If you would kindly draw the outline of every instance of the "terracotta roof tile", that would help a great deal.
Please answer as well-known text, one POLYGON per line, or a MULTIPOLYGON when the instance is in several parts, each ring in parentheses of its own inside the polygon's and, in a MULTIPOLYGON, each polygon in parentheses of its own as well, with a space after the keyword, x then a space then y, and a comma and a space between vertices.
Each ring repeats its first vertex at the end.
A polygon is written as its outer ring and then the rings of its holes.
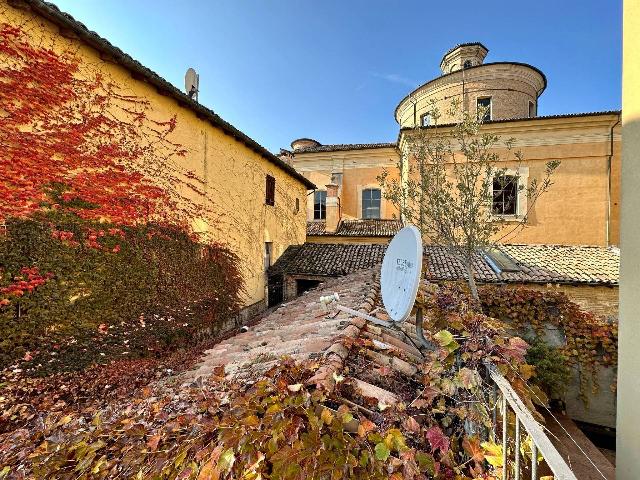
MULTIPOLYGON (((320 296, 335 292, 340 295, 340 303, 354 309, 364 309, 369 312, 374 301, 377 285, 374 272, 368 269, 349 276, 336 279, 331 279, 287 304, 283 304, 274 311, 268 313, 246 332, 241 333, 220 343, 206 352, 202 363, 193 371, 185 375, 184 380, 189 381, 210 375, 218 365, 225 365, 225 372, 230 377, 253 379, 260 375, 284 355, 299 360, 324 357, 327 361, 322 364, 326 371, 330 367, 341 368, 341 359, 346 356, 346 349, 338 347, 346 336, 357 337, 364 322, 351 322, 347 314, 325 310, 319 302, 320 296)), ((326 380, 326 374, 321 380, 326 380)))
POLYGON ((402 223, 400 220, 388 219, 369 219, 365 220, 344 220, 340 222, 335 233, 330 233, 326 231, 326 222, 322 221, 313 221, 307 222, 307 235, 314 236, 326 235, 331 236, 342 236, 357 237, 361 236, 384 237, 393 237, 402 227, 402 223))

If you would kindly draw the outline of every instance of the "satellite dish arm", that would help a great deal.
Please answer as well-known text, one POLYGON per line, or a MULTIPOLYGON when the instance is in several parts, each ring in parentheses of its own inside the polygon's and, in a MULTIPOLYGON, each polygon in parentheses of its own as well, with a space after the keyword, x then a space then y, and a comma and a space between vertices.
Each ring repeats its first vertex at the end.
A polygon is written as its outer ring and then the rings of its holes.
POLYGON ((416 335, 419 342, 422 347, 430 351, 432 351, 436 349, 435 345, 424 337, 423 330, 423 309, 419 307, 416 310, 416 335))

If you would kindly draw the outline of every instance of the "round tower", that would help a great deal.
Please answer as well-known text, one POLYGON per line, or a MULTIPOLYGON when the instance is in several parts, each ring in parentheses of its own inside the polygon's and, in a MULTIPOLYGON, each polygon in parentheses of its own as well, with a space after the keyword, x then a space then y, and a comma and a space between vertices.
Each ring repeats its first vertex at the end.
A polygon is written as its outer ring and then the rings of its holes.
POLYGON ((541 71, 530 65, 517 62, 501 62, 483 63, 489 49, 480 43, 466 43, 458 45, 450 50, 444 55, 440 64, 442 75, 422 85, 405 97, 396 108, 395 115, 396 120, 402 128, 432 125, 433 121, 429 114, 435 104, 441 114, 438 123, 442 125, 453 123, 459 119, 447 114, 453 99, 461 101, 461 108, 469 112, 485 111, 484 121, 536 117, 538 98, 546 87, 546 78, 541 71))
POLYGON ((291 142, 291 149, 295 152, 306 149, 307 148, 311 148, 321 146, 320 142, 313 139, 307 138, 300 138, 291 142))

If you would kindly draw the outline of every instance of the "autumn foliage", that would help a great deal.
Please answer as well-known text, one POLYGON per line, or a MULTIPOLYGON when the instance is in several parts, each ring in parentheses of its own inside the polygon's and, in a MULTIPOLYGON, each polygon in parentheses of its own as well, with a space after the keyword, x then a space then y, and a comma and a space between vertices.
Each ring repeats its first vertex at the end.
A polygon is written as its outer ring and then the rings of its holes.
MULTIPOLYGON (((406 388, 394 390, 401 402, 388 406, 376 398, 363 396, 347 376, 360 366, 352 361, 335 374, 336 389, 316 389, 310 381, 323 360, 298 363, 286 358, 252 381, 237 381, 224 375, 224 367, 217 368, 207 380, 186 385, 175 383, 153 383, 136 394, 97 410, 89 409, 79 412, 53 412, 34 420, 28 427, 1 436, 0 465, 5 465, 7 474, 19 479, 21 474, 41 478, 182 478, 192 480, 246 478, 302 479, 351 478, 374 479, 407 479, 500 478, 501 447, 485 439, 491 426, 492 390, 487 384, 485 362, 489 357, 517 387, 526 401, 531 404, 530 380, 535 370, 523 360, 528 347, 525 341, 509 337, 501 323, 469 308, 469 297, 458 287, 431 287, 420 296, 433 332, 444 319, 452 326, 431 335, 436 347, 419 366, 419 375, 402 381, 412 387, 411 395, 406 388)), ((371 340, 363 337, 351 341, 349 359, 364 358, 366 349, 373 348, 371 340)), ((394 381, 392 372, 382 372, 379 381, 394 381)))
POLYGON ((563 293, 550 291, 544 293, 523 287, 511 288, 485 286, 480 289, 480 295, 485 312, 489 315, 507 322, 518 332, 528 332, 529 336, 543 342, 546 338, 546 328, 556 328, 565 339, 564 344, 559 347, 559 353, 568 367, 575 367, 579 372, 581 393, 586 402, 590 393, 602 387, 607 388, 616 386, 599 386, 597 380, 598 368, 617 368, 617 343, 618 329, 617 320, 611 320, 584 310, 574 303, 563 293))
POLYGON ((123 93, 116 83, 98 71, 92 71, 69 51, 58 52, 32 44, 34 40, 19 27, 0 23, 0 57, 3 67, 0 71, 0 168, 3 178, 0 188, 0 218, 25 217, 42 210, 57 210, 62 207, 48 195, 52 185, 65 185, 60 198, 67 203, 67 209, 86 219, 130 225, 155 217, 164 218, 178 206, 167 187, 175 187, 179 179, 170 177, 171 162, 187 153, 183 148, 170 142, 168 137, 175 127, 175 117, 164 122, 150 119, 150 103, 144 99, 123 93))
MULTIPOLYGON (((132 94, 94 64, 81 61, 71 42, 42 39, 38 31, 0 22, 0 250, 0 365, 2 380, 11 384, 12 393, 1 396, 4 423, 19 426, 30 391, 51 392, 54 385, 74 391, 73 376, 64 372, 83 371, 100 378, 103 367, 109 365, 113 380, 101 384, 117 385, 124 371, 113 362, 129 365, 129 374, 146 379, 144 359, 156 359, 217 332, 240 309, 243 286, 238 257, 224 245, 206 243, 188 229, 193 217, 205 215, 200 179, 180 165, 187 151, 171 139, 177 119, 156 119, 150 101, 132 94), (34 390, 28 377, 49 376, 51 380, 34 390)), ((120 383, 140 385, 134 378, 120 383)))

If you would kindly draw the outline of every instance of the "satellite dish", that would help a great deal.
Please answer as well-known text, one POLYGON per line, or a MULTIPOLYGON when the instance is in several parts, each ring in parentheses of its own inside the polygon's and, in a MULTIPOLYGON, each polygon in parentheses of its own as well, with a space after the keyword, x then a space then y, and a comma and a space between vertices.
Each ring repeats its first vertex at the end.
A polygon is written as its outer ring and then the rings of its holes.
POLYGON ((408 318, 414 305, 421 278, 422 260, 423 247, 420 231, 414 226, 406 226, 397 233, 389 244, 384 257, 381 270, 381 287, 382 299, 386 310, 391 319, 396 322, 402 322, 408 318))
POLYGON ((193 68, 189 68, 185 75, 185 90, 188 96, 193 99, 197 101, 198 97, 199 85, 199 76, 193 68))

